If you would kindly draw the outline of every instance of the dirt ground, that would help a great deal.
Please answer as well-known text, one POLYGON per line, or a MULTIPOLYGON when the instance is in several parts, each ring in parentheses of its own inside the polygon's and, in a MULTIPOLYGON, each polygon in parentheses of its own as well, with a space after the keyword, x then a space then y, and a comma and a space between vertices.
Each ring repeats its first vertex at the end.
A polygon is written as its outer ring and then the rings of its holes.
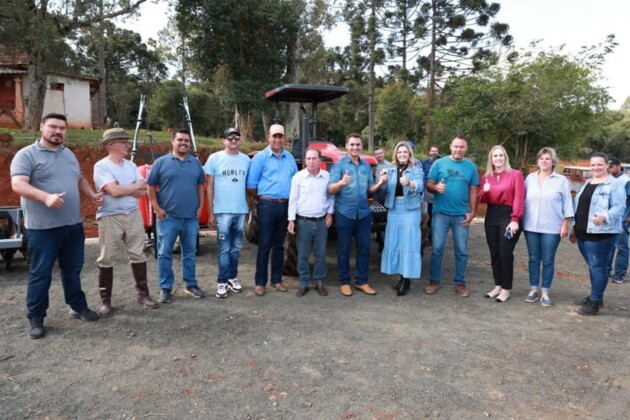
MULTIPOLYGON (((597 317, 577 316, 573 300, 586 295, 589 289, 586 267, 574 246, 564 240, 559 250, 552 308, 523 302, 528 286, 524 239, 518 245, 513 299, 501 305, 483 297, 493 287, 482 225, 472 227, 468 277, 472 295, 467 299, 456 297, 452 283, 452 247, 447 248, 445 284, 434 297, 422 292, 427 281, 429 254, 424 256, 422 281, 413 283, 409 295, 397 298, 390 287, 396 279, 379 273, 380 257, 373 245, 370 282, 378 291, 377 297, 356 293, 350 298, 340 295, 336 280, 335 242, 331 242, 328 255, 328 298, 312 292, 301 298, 295 297, 296 278, 284 278, 290 292, 281 293, 269 288, 264 298, 253 294, 254 245, 245 244, 239 276, 245 287, 244 293, 221 300, 214 297, 216 286, 216 237, 202 238, 197 268, 199 283, 209 296, 199 301, 185 294, 179 279, 172 302, 147 311, 134 302, 130 270, 123 260, 115 269, 114 316, 91 323, 69 319, 57 272, 50 291, 51 303, 46 321, 48 336, 34 341, 26 337, 25 296, 27 280, 27 262, 18 254, 9 273, 0 264, 0 418, 249 418, 385 419, 446 418, 573 418, 626 419, 630 410, 630 284, 608 286, 604 311, 597 317)), ((98 308, 95 261, 99 246, 87 245, 83 282, 91 308, 98 308)), ((157 296, 155 260, 149 259, 152 293, 157 296)))

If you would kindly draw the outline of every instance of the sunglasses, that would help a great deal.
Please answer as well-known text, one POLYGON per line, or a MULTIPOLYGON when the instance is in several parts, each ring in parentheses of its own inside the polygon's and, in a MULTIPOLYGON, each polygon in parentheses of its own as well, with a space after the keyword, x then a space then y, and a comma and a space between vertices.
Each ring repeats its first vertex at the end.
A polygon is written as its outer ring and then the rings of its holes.
POLYGON ((225 138, 227 139, 225 140, 232 141, 238 141, 240 140, 240 136, 229 136, 225 138))

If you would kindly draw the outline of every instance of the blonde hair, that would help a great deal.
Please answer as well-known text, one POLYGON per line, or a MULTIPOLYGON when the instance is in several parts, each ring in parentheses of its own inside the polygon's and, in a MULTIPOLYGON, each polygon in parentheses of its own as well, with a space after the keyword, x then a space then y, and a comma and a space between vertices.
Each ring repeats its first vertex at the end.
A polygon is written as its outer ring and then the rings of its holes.
POLYGON ((414 158, 413 151, 406 141, 402 141, 398 143, 397 143, 393 150, 392 161, 392 165, 397 167, 401 165, 398 161, 397 156, 398 149, 401 147, 405 147, 408 150, 409 154, 409 159, 407 164, 409 167, 414 166, 414 158))
POLYGON ((500 145, 494 145, 490 150, 488 156, 486 170, 485 174, 488 175, 492 174, 494 171, 494 166, 492 163, 492 156, 495 150, 500 150, 504 153, 505 159, 505 169, 507 173, 512 170, 511 166, 509 162, 509 158, 505 148, 500 145))

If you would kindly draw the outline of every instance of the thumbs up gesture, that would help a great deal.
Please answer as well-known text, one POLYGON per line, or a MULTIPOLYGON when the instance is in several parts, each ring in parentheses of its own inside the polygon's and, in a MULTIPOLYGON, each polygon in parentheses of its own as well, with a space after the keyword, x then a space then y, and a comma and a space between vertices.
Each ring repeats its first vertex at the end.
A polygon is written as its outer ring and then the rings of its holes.
POLYGON ((437 192, 443 194, 446 190, 446 184, 443 178, 442 178, 435 188, 437 192))
POLYGON ((349 171, 346 171, 341 180, 342 185, 345 186, 349 186, 352 181, 352 179, 349 173, 349 171))
POLYGON ((490 185, 488 178, 486 178, 483 189, 484 192, 488 192, 489 191, 491 186, 490 185))

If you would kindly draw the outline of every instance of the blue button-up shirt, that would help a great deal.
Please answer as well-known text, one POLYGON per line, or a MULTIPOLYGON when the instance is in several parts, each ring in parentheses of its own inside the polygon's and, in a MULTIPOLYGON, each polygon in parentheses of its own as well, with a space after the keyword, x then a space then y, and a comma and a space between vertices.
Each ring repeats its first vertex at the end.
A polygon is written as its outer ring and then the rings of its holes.
POLYGON ((292 177, 298 170, 295 160, 289 152, 283 149, 282 153, 279 158, 268 146, 254 156, 251 163, 247 179, 247 189, 257 189, 257 194, 271 199, 288 199, 290 191, 292 177))
POLYGON ((329 185, 340 181, 347 170, 351 178, 351 182, 348 186, 344 186, 336 195, 335 202, 335 211, 350 219, 362 219, 370 215, 370 210, 368 202, 368 189, 375 183, 370 164, 359 158, 359 164, 354 164, 350 158, 346 156, 333 165, 330 172, 330 181, 329 185))

